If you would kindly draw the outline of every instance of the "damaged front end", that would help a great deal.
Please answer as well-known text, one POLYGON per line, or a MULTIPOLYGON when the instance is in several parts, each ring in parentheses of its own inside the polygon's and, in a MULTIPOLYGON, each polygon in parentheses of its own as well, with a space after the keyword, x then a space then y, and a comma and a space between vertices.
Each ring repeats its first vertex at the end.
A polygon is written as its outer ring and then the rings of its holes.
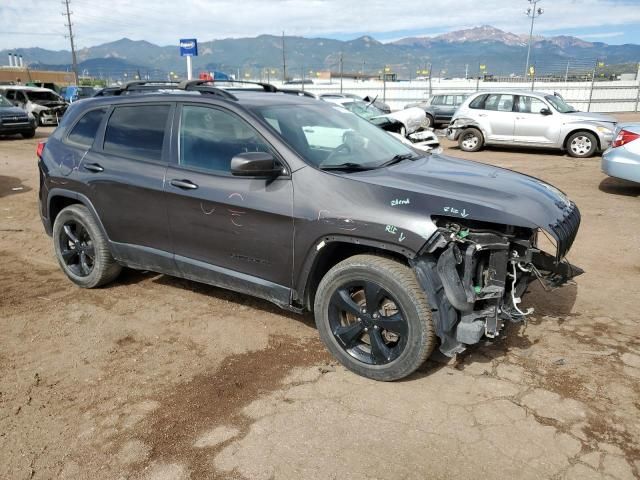
POLYGON ((545 289, 553 289, 562 286, 584 271, 564 259, 575 238, 580 224, 580 212, 572 202, 564 217, 546 229, 555 240, 557 253, 552 255, 538 248, 538 236, 541 230, 468 221, 462 222, 456 219, 441 217, 435 219, 438 229, 421 251, 421 255, 414 259, 413 266, 424 288, 435 281, 440 283, 444 291, 445 302, 453 308, 441 308, 436 323, 436 332, 441 341, 440 349, 446 355, 451 356, 464 350, 467 345, 478 343, 483 336, 491 338, 497 337, 506 320, 513 322, 523 321, 533 310, 522 310, 519 305, 523 295, 532 281, 539 280, 545 289))

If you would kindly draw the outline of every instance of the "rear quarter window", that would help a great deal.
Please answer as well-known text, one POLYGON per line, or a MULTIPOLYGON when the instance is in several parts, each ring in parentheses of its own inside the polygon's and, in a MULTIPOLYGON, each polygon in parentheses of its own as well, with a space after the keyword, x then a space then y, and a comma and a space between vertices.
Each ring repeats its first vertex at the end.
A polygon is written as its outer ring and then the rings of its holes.
POLYGON ((117 106, 110 117, 106 128, 103 147, 104 151, 122 156, 158 162, 162 161, 162 151, 166 127, 171 106, 167 105, 138 105, 134 106, 117 106))
POLYGON ((484 108, 484 104, 487 97, 486 93, 477 97, 470 102, 469 107, 469 108, 476 109, 482 109, 484 108))
POLYGON ((92 145, 104 116, 107 110, 105 107, 100 109, 92 110, 84 114, 78 122, 74 126, 68 136, 68 140, 74 143, 89 147, 92 145))

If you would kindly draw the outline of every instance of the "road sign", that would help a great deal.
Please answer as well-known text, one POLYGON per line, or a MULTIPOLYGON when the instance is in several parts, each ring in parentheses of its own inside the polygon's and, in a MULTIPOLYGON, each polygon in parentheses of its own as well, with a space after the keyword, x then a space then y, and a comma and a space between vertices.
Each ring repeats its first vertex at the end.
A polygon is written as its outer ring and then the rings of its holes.
POLYGON ((180 39, 179 43, 180 49, 180 55, 184 57, 194 56, 198 56, 197 45, 197 39, 180 39))
POLYGON ((534 76, 535 72, 535 70, 534 66, 530 66, 529 68, 529 72, 530 76, 534 76))
POLYGON ((603 68, 605 65, 605 63, 603 62, 598 62, 598 66, 599 68, 603 68))
POLYGON ((480 64, 479 69, 482 71, 486 70, 486 65, 484 64, 480 64))

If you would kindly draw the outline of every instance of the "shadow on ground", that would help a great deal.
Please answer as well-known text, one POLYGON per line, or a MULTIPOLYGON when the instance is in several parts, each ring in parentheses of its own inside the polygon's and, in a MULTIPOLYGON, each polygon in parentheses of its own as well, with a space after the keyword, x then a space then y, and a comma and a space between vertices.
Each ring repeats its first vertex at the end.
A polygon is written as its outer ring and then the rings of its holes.
POLYGON ((611 177, 606 177, 599 185, 599 190, 605 193, 624 196, 636 197, 640 197, 640 184, 624 180, 611 177))

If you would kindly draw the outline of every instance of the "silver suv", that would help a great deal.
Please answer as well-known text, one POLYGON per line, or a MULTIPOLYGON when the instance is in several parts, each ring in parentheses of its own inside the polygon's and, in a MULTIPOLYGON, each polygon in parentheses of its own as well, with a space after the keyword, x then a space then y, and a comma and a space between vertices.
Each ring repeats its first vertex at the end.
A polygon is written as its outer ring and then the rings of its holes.
POLYGON ((499 92, 479 92, 472 95, 458 108, 447 131, 447 137, 451 140, 458 141, 459 147, 464 151, 478 151, 485 145, 502 145, 553 148, 565 150, 573 157, 586 158, 606 149, 611 143, 616 123, 614 118, 604 114, 580 112, 569 105, 558 95, 529 91, 503 91, 499 92))

